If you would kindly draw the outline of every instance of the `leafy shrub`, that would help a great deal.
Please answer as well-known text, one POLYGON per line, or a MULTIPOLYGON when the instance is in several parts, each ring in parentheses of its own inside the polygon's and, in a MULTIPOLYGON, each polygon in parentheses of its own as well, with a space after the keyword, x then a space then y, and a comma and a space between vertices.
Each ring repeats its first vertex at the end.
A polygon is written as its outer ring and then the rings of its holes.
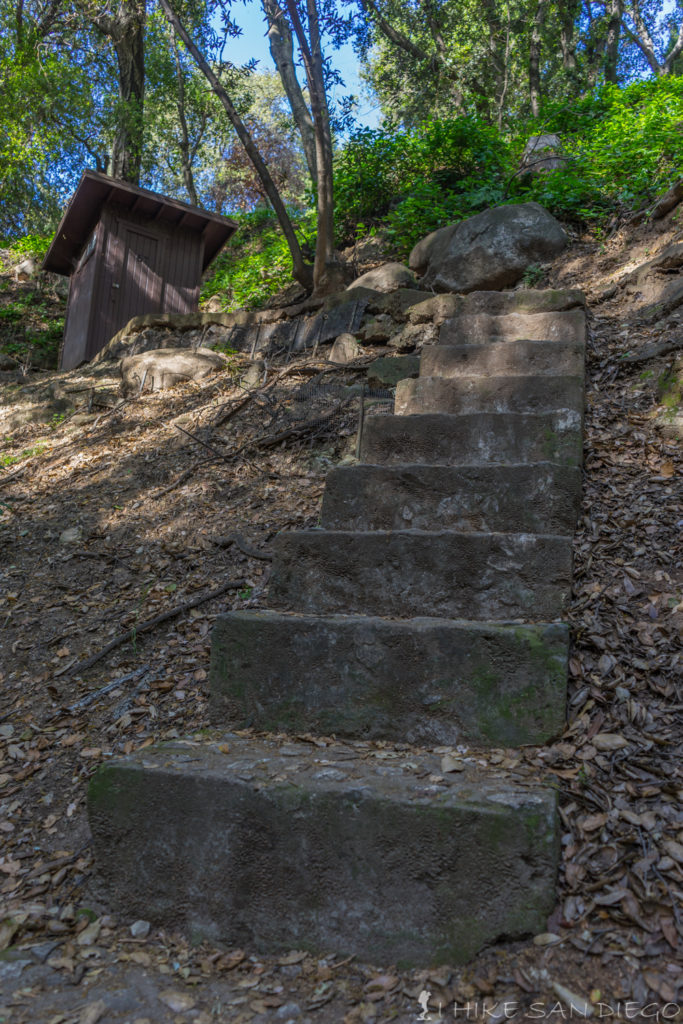
POLYGON ((405 254, 418 239, 431 230, 501 201, 507 163, 507 143, 498 131, 475 118, 461 117, 456 119, 426 121, 410 131, 387 128, 376 130, 363 129, 350 139, 338 156, 335 171, 336 217, 339 237, 351 241, 356 234, 356 225, 371 226, 382 222, 397 253, 405 254))
MULTIPOLYGON (((528 133, 550 131, 561 135, 568 162, 567 169, 538 177, 531 183, 516 182, 512 190, 517 196, 536 200, 558 216, 582 223, 600 223, 614 214, 645 208, 680 175, 683 165, 683 77, 665 76, 659 79, 635 83, 625 88, 607 84, 571 104, 556 104, 546 107, 542 120, 528 133)), ((516 139, 514 148, 520 152, 524 139, 516 139)))
MULTIPOLYGON (((240 226, 228 245, 213 263, 209 275, 202 286, 201 297, 203 301, 217 294, 223 297, 227 311, 243 308, 255 308, 264 304, 269 298, 292 282, 292 263, 287 243, 271 210, 259 209, 251 213, 233 216, 240 226)), ((290 211, 300 242, 309 249, 312 260, 315 243, 315 213, 290 211)))
POLYGON ((442 225, 459 221, 481 210, 504 203, 537 201, 563 220, 599 226, 614 214, 643 208, 680 176, 683 165, 683 77, 667 75, 659 79, 635 83, 625 88, 606 83, 585 96, 567 103, 548 103, 539 119, 517 124, 514 134, 505 134, 473 117, 428 121, 410 130, 364 129, 352 136, 336 158, 337 231, 341 240, 349 241, 381 224, 397 256, 405 257, 416 240, 442 225), (568 162, 566 169, 530 178, 517 174, 522 152, 529 136, 546 132, 559 133, 568 162))

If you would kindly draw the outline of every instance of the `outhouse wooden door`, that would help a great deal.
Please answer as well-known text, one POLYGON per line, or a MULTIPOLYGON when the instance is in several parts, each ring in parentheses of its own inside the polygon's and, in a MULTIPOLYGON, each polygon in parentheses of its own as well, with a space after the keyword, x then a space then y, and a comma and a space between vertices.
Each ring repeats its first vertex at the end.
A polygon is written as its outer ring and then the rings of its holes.
POLYGON ((132 317, 146 313, 160 312, 163 283, 160 246, 160 238, 137 229, 127 228, 125 234, 125 252, 120 283, 119 310, 119 321, 123 326, 132 317))

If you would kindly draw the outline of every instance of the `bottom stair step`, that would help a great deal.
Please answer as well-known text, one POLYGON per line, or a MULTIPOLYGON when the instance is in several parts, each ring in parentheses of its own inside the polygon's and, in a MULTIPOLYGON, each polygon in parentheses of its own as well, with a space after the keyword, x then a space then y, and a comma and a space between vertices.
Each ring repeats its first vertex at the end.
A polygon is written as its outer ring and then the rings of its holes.
POLYGON ((463 772, 442 772, 441 754, 334 743, 319 747, 300 742, 246 739, 231 735, 211 746, 192 742, 159 745, 100 768, 90 783, 88 804, 96 863, 109 900, 121 914, 150 920, 157 926, 180 927, 196 941, 206 938, 231 945, 247 945, 262 952, 298 949, 354 955, 374 962, 404 966, 465 962, 489 942, 542 932, 553 906, 558 854, 558 825, 555 793, 520 773, 514 776, 463 761, 463 772))
POLYGON ((210 685, 212 721, 223 728, 255 727, 260 730, 385 739, 427 744, 464 743, 486 746, 513 746, 545 743, 564 728, 569 637, 566 624, 502 625, 424 618, 399 621, 352 615, 314 616, 249 610, 231 612, 217 619, 212 636, 210 685))

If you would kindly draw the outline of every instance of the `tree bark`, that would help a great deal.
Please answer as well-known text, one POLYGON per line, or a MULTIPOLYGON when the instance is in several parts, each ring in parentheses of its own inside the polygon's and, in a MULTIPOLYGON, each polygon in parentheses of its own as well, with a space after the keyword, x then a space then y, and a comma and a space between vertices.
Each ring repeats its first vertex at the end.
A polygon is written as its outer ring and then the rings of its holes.
POLYGON ((296 75, 294 60, 292 35, 289 25, 277 0, 262 0, 263 9, 267 19, 269 48, 291 108, 293 117, 301 138, 305 158, 314 187, 317 191, 316 141, 314 124, 296 75))
POLYGON ((608 22, 605 46, 604 76, 606 81, 614 84, 618 82, 617 70, 619 45, 621 30, 621 22, 623 11, 623 5, 622 0, 609 0, 608 9, 608 22))
POLYGON ((294 276, 305 288, 310 288, 314 282, 311 267, 304 260, 296 234, 281 197, 264 161, 250 133, 240 117, 224 87, 189 35, 170 5, 169 0, 160 0, 161 6, 170 24, 185 46, 221 103, 257 173, 275 213, 288 245, 292 259, 294 276))
POLYGON ((341 267, 335 255, 334 244, 334 218, 333 160, 329 113, 325 89, 322 51, 317 4, 316 0, 305 0, 308 26, 308 38, 304 30, 297 0, 286 0, 288 11, 301 53, 306 73, 315 130, 317 177, 317 233, 313 280, 314 292, 335 291, 342 283, 341 267))
POLYGON ((183 181, 191 203, 195 206, 199 206, 192 168, 192 153, 187 122, 186 111, 184 78, 176 39, 174 34, 173 41, 174 59, 176 72, 177 94, 177 110, 181 133, 181 137, 178 144, 180 150, 183 181))
POLYGON ((636 33, 629 29, 627 31, 632 40, 636 43, 643 53, 655 76, 659 76, 664 71, 657 58, 655 50, 655 46, 640 9, 638 0, 631 0, 630 7, 630 13, 636 28, 636 33))
POLYGON ((142 155, 144 120, 144 87, 145 81, 144 58, 144 21, 135 20, 114 45, 119 69, 119 95, 123 105, 112 153, 112 176, 134 184, 139 184, 142 155))
POLYGON ((571 84, 576 87, 577 81, 576 36, 576 21, 580 6, 579 0, 562 0, 559 6, 560 28, 560 46, 562 54, 562 61, 563 67, 571 84))
POLYGON ((533 117, 538 118, 540 114, 541 84, 540 73, 541 39, 541 30, 545 14, 546 0, 538 0, 534 19, 531 30, 529 50, 529 86, 531 110, 533 117))
POLYGON ((139 183, 143 144, 145 71, 144 56, 145 0, 121 0, 114 14, 86 8, 87 14, 93 24, 112 41, 118 63, 120 109, 117 129, 113 145, 110 172, 112 176, 135 184, 139 183))

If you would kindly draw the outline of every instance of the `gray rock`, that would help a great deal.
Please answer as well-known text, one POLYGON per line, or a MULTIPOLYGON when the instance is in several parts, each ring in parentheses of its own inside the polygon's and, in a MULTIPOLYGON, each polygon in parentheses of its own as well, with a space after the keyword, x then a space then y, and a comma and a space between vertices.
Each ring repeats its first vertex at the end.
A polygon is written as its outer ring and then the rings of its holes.
POLYGON ((434 466, 413 464, 394 466, 360 465, 334 468, 327 476, 320 522, 324 529, 365 531, 406 529, 516 532, 569 535, 574 533, 580 505, 581 475, 579 468, 559 467, 546 462, 533 465, 434 466))
POLYGON ((130 933, 135 938, 146 938, 149 934, 151 927, 150 922, 140 919, 139 919, 130 926, 130 933))
POLYGON ((363 355, 363 350, 360 344, 352 334, 344 333, 337 337, 328 356, 329 361, 334 363, 341 364, 352 363, 363 355))
POLYGON ((574 342, 584 343, 586 335, 586 318, 583 310, 578 308, 566 312, 525 314, 520 312, 503 315, 491 315, 486 313, 462 314, 443 321, 439 329, 439 343, 449 345, 487 343, 493 340, 502 341, 530 340, 539 341, 551 341, 555 343, 574 342))
POLYGON ((436 341, 437 337, 437 327, 432 324, 407 324, 397 333, 391 336, 388 341, 388 345, 400 352, 409 351, 419 348, 424 344, 430 344, 436 341))
POLYGON ((567 164, 567 158, 561 154, 562 144, 558 135, 550 133, 544 133, 539 135, 531 136, 526 145, 522 157, 520 168, 528 174, 535 175, 565 168, 567 164))
POLYGON ((485 376, 539 374, 555 375, 562 374, 584 377, 584 343, 577 339, 561 342, 520 340, 514 341, 489 341, 480 344, 438 345, 426 346, 422 351, 420 370, 422 376, 431 377, 454 378, 463 374, 485 376))
POLYGON ((376 317, 365 321, 360 329, 359 333, 363 342, 367 344, 383 344, 396 332, 397 328, 392 318, 389 315, 381 314, 376 317))
POLYGON ((251 362, 242 376, 241 381, 242 386, 246 388, 254 388, 258 387, 262 384, 264 376, 265 364, 263 360, 259 359, 251 362))
POLYGON ((571 589, 572 569, 572 538, 533 534, 434 532, 412 530, 357 533, 342 531, 313 530, 282 532, 273 540, 274 560, 269 589, 269 605, 275 609, 313 614, 350 613, 405 618, 423 615, 455 619, 464 618, 492 622, 522 618, 549 621, 562 615, 571 589))
POLYGON ((31 280, 36 275, 38 268, 36 261, 32 257, 28 257, 20 262, 14 269, 14 277, 16 282, 26 282, 31 280))
POLYGON ((415 287, 416 283, 414 274, 402 264, 395 262, 389 262, 364 274, 358 278, 348 287, 347 291, 357 288, 365 288, 384 293, 391 292, 401 288, 415 287))
POLYGON ((481 376, 462 375, 450 379, 422 376, 418 379, 401 381, 397 388, 395 406, 395 412, 398 416, 425 413, 449 413, 454 415, 472 413, 544 413, 567 409, 583 413, 584 399, 584 377, 555 375, 481 376))
POLYGON ((442 465, 464 464, 479 465, 504 462, 515 463, 555 462, 570 466, 580 466, 582 462, 582 419, 578 412, 563 411, 559 413, 529 414, 503 413, 478 413, 455 416, 441 413, 400 416, 380 416, 369 419, 365 424, 362 437, 361 457, 364 462, 393 465, 410 463, 442 465))
POLYGON ((200 348, 195 351, 182 349, 159 349, 122 359, 120 369, 124 393, 131 393, 141 389, 148 390, 160 390, 188 380, 199 380, 227 366, 227 359, 223 354, 200 348))
POLYGON ((417 377, 420 369, 420 357, 416 355, 401 355, 380 357, 372 362, 368 368, 368 383, 370 387, 389 388, 395 387, 398 382, 403 379, 417 377))
POLYGON ((527 267, 534 263, 550 261, 568 245, 567 236, 558 221, 539 204, 527 203, 491 209, 459 223, 437 230, 418 243, 410 254, 409 267, 424 275, 421 283, 436 290, 465 293, 481 289, 504 289, 520 280, 527 267))

